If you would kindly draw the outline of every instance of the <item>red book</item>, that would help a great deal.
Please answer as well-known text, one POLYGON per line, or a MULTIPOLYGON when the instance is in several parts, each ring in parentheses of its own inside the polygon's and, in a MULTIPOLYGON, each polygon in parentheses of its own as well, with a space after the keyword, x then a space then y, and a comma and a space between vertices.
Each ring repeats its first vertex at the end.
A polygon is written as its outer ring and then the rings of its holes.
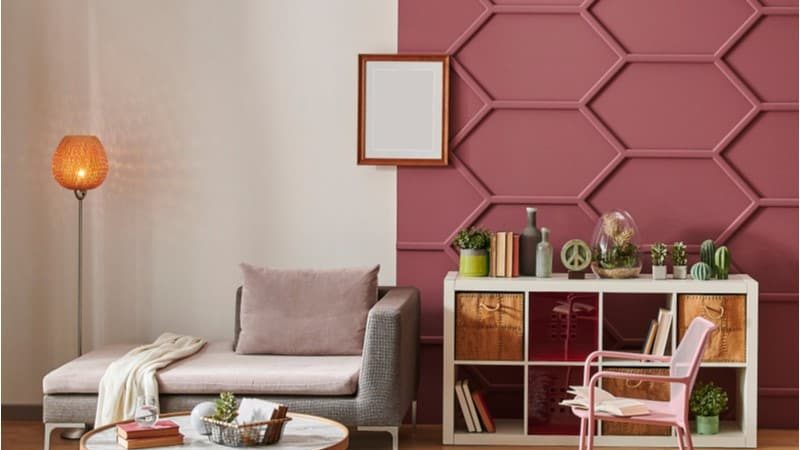
POLYGON ((183 445, 183 435, 179 434, 176 435, 172 435, 156 437, 125 439, 118 437, 117 442, 119 446, 128 449, 139 449, 183 445))
POLYGON ((513 238, 513 251, 512 274, 513 277, 520 277, 519 270, 519 250, 520 246, 519 243, 520 239, 520 235, 514 233, 513 238))
POLYGON ((495 423, 489 410, 482 390, 476 390, 472 392, 472 397, 479 416, 483 425, 487 432, 492 433, 496 431, 495 423))
POLYGON ((130 422, 117 425, 117 432, 118 436, 124 439, 133 439, 148 438, 168 436, 175 436, 179 435, 179 428, 178 424, 170 420, 160 420, 151 427, 143 427, 134 422, 130 422))

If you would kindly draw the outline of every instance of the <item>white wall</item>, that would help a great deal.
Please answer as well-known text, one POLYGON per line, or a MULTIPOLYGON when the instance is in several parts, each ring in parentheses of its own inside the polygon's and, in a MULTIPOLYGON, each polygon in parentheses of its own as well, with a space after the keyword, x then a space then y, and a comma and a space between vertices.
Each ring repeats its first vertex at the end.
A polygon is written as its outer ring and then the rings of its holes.
POLYGON ((52 10, 63 2, 37 0, 41 7, 30 13, 29 0, 16 0, 3 5, 3 403, 39 403, 41 375, 71 357, 74 351, 75 200, 49 177, 49 158, 61 134, 87 127, 105 143, 111 167, 106 183, 86 197, 86 348, 114 342, 149 340, 166 330, 229 340, 233 324, 233 293, 240 280, 237 264, 242 261, 279 267, 329 267, 381 263, 381 283, 395 282, 396 177, 394 169, 355 166, 357 53, 396 51, 397 0, 237 1, 88 0, 65 11, 52 10), (65 13, 77 16, 62 36, 40 35, 31 22, 62 19, 65 13), (52 74, 40 80, 17 69, 21 62, 29 63, 32 72, 70 72, 66 78, 52 74), (40 99, 49 116, 25 109, 40 99), (43 86, 56 95, 41 99, 43 86), (79 56, 74 65, 65 55, 79 56))

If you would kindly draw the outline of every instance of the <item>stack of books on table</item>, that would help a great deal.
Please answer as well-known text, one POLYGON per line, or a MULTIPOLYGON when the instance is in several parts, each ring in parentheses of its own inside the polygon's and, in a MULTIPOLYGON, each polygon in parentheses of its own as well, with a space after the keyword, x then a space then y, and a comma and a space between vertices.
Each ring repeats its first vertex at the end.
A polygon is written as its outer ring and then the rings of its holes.
POLYGON ((179 445, 183 445, 183 436, 179 431, 179 426, 174 422, 170 420, 160 420, 150 427, 144 427, 139 425, 135 422, 131 422, 117 425, 117 440, 119 445, 124 448, 135 449, 162 447, 179 445))
POLYGON ((455 388, 457 399, 469 432, 483 432, 494 433, 496 430, 494 419, 488 409, 486 401, 483 392, 480 390, 471 391, 467 380, 460 380, 455 383, 455 388))
POLYGON ((520 235, 512 232, 497 232, 491 235, 490 248, 490 276, 495 277, 519 277, 519 243, 520 235))

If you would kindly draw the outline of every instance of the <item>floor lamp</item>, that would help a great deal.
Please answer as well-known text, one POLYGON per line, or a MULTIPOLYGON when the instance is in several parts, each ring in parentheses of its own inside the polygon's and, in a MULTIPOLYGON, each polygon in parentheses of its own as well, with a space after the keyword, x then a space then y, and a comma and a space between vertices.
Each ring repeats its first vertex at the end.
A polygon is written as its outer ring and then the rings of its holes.
MULTIPOLYGON (((88 190, 96 188, 102 184, 108 172, 108 163, 105 151, 100 141, 96 136, 86 135, 69 135, 63 137, 53 155, 52 162, 52 173, 54 178, 62 187, 72 190, 78 201, 78 231, 77 328, 77 351, 79 356, 83 354, 82 343, 82 290, 83 202, 88 190)), ((62 433, 62 437, 69 439, 78 439, 83 433, 84 429, 70 429, 62 433)))

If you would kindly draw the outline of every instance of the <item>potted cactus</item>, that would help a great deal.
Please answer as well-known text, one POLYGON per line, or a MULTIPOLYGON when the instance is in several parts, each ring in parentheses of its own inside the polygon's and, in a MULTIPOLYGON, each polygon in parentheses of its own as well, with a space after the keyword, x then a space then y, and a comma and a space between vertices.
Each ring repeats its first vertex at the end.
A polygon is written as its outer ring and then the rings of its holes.
POLYGON ((687 279, 687 258, 686 247, 683 242, 675 242, 672 247, 672 253, 671 253, 673 269, 673 275, 674 279, 687 279))
POLYGON ((706 279, 714 278, 716 276, 715 269, 715 261, 714 263, 716 248, 714 241, 709 238, 701 243, 700 250, 700 262, 705 263, 711 270, 710 276, 706 279))
POLYGON ((490 231, 485 228, 479 227, 472 227, 467 229, 463 229, 456 235, 455 244, 460 250, 459 271, 461 275, 472 277, 483 277, 489 275, 489 262, 488 247, 490 246, 491 236, 490 231))
POLYGON ((652 278, 655 280, 665 280, 667 271, 665 261, 667 254, 667 246, 663 243, 659 242, 651 245, 652 274, 652 278))
POLYGON ((728 279, 731 261, 730 253, 729 249, 725 246, 721 246, 716 249, 714 256, 714 268, 718 279, 728 279))
POLYGON ((719 433, 719 414, 727 409, 728 399, 728 395, 721 387, 717 386, 712 382, 707 383, 702 383, 695 387, 690 398, 690 408, 696 419, 697 433, 706 435, 719 433))

